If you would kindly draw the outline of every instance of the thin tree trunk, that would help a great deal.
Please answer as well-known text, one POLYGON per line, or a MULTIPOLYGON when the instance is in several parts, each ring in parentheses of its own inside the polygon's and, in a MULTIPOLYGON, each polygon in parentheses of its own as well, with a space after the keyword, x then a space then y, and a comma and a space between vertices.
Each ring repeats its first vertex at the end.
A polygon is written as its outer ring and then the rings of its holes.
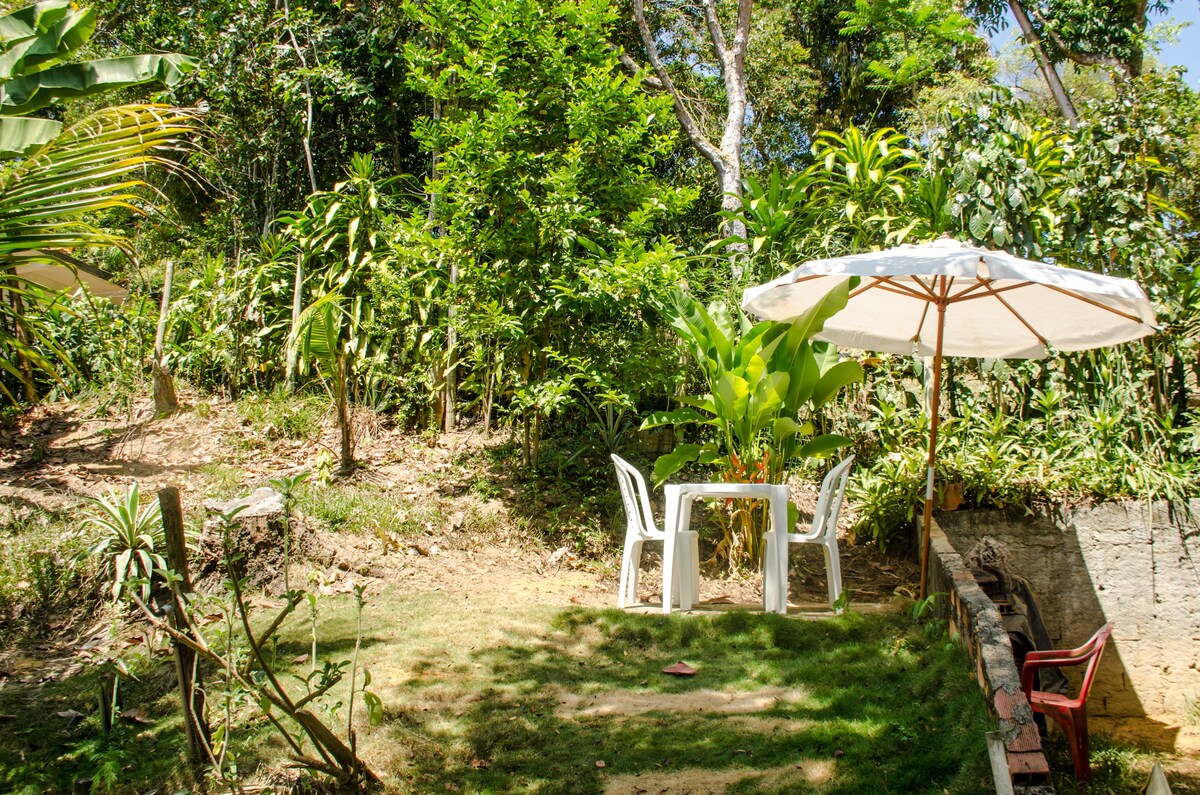
MULTIPOLYGON (((311 188, 314 194, 318 190, 311 148, 311 139, 313 128, 313 108, 312 91, 309 81, 306 76, 303 81, 305 92, 306 105, 305 132, 302 141, 311 188)), ((293 32, 290 21, 290 10, 286 0, 283 5, 284 9, 284 20, 287 27, 287 32, 293 49, 303 69, 307 71, 307 62, 293 32)))
MULTIPOLYGON (((290 331, 292 338, 296 334, 303 308, 303 297, 304 265, 303 252, 298 249, 296 255, 296 264, 294 281, 292 314, 290 331)), ((295 393, 297 385, 297 375, 299 360, 299 351, 297 345, 289 345, 287 356, 285 377, 288 393, 295 393)))
POLYGON ((164 282, 159 316, 157 325, 152 367, 153 377, 153 392, 155 404, 155 417, 169 416, 178 411, 179 407, 172 376, 165 366, 165 336, 170 306, 174 272, 174 260, 168 259, 165 264, 164 282))
POLYGON ((30 346, 28 329, 26 328, 22 297, 13 291, 10 295, 10 302, 14 312, 14 332, 20 347, 17 351, 18 366, 21 373, 26 400, 31 404, 35 403, 38 399, 34 378, 32 365, 26 351, 30 346))
POLYGON ((1026 42, 1034 52, 1039 68, 1060 111, 1069 124, 1073 128, 1078 126, 1078 114, 1062 83, 1054 65, 1050 60, 1040 37, 1034 28, 1020 0, 1008 0, 1009 7, 1017 21, 1026 42))
MULTIPOLYGON (((444 395, 443 400, 443 432, 452 432, 456 426, 456 393, 457 381, 455 367, 457 340, 456 330, 454 324, 456 309, 453 299, 453 293, 458 281, 459 275, 457 258, 452 257, 449 266, 448 279, 451 296, 451 300, 447 309, 446 366, 443 382, 444 395)), ((437 222, 437 193, 431 190, 429 194, 428 220, 435 235, 439 237, 445 232, 437 222)), ((434 150, 431 155, 431 185, 436 185, 439 175, 439 151, 434 150)), ((441 118, 441 104, 439 99, 433 98, 432 118, 436 124, 441 118)))
MULTIPOLYGON (((747 102, 745 71, 745 58, 749 37, 753 0, 739 0, 732 44, 727 43, 716 9, 716 0, 704 0, 703 13, 726 92, 726 112, 719 146, 708 139, 661 60, 656 37, 650 29, 645 15, 644 0, 634 0, 633 7, 636 24, 650 63, 658 80, 672 98, 674 112, 690 142, 714 166, 722 196, 722 209, 732 213, 740 212, 742 192, 742 152, 747 102)), ((735 217, 722 223, 721 231, 725 236, 745 239, 746 230, 743 221, 735 217)), ((745 242, 733 242, 727 248, 733 259, 735 274, 748 249, 745 242)))
POLYGON ((345 355, 338 357, 336 376, 338 422, 340 433, 340 471, 349 473, 354 467, 351 421, 348 403, 349 381, 348 369, 345 355))
POLYGON ((485 433, 491 433, 492 407, 494 390, 495 376, 494 371, 489 368, 485 382, 484 405, 483 409, 484 413, 484 429, 485 433))

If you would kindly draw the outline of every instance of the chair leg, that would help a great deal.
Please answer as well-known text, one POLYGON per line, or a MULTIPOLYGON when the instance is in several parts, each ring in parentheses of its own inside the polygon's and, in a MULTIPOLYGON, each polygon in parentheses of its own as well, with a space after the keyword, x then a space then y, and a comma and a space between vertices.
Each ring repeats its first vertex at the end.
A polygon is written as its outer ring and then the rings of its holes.
POLYGON ((698 599, 699 587, 699 565, 698 534, 694 531, 680 531, 677 536, 678 547, 675 560, 677 566, 681 565, 688 568, 682 572, 677 571, 673 579, 673 598, 677 599, 679 606, 681 610, 689 610, 698 599))
POLYGON ((1088 731, 1086 709, 1082 708, 1071 713, 1072 721, 1068 739, 1073 757, 1076 779, 1082 782, 1087 782, 1091 780, 1090 763, 1090 744, 1088 731))
POLYGON ((618 598, 618 608, 623 609, 629 604, 638 601, 636 598, 642 541, 626 541, 623 555, 618 598))
MULTIPOLYGON (((839 554, 835 539, 823 545, 827 577, 827 588, 831 609, 836 605, 841 596, 842 588, 839 554)), ((840 607, 837 612, 841 612, 840 607)))
POLYGON ((764 598, 764 611, 787 614, 788 578, 788 543, 786 535, 772 530, 763 535, 765 541, 763 594, 764 598))

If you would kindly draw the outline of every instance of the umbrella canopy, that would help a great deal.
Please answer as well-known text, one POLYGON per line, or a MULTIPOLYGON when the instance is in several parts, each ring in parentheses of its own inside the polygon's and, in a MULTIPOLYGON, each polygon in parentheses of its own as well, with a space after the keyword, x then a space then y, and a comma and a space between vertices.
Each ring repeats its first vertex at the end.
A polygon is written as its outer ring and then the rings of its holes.
POLYGON ((744 291, 743 309, 766 319, 789 319, 799 315, 826 294, 836 284, 856 276, 861 280, 845 309, 827 321, 818 338, 856 349, 926 356, 937 356, 937 306, 945 303, 942 355, 995 358, 1042 358, 1050 346, 1063 351, 1084 350, 1139 338, 1155 332, 1153 308, 1143 290, 1134 281, 1025 260, 1001 251, 973 247, 945 237, 927 244, 905 245, 877 252, 810 261, 773 281, 744 291))
POLYGON ((1053 348, 1065 351, 1082 350, 1134 340, 1156 331, 1153 307, 1143 290, 1131 280, 1044 264, 945 238, 933 242, 808 262, 771 282, 745 290, 742 309, 766 319, 787 320, 799 316, 840 283, 859 276, 846 308, 828 320, 817 339, 864 350, 933 357, 933 382, 922 557, 922 597, 925 593, 933 495, 933 467, 937 439, 941 365, 944 355, 995 358, 1042 358, 1053 348))
POLYGON ((72 292, 85 285, 93 296, 109 300, 118 305, 122 304, 128 295, 128 291, 110 281, 107 273, 81 263, 76 263, 74 271, 63 264, 39 261, 16 265, 16 274, 28 281, 53 291, 63 291, 72 292))

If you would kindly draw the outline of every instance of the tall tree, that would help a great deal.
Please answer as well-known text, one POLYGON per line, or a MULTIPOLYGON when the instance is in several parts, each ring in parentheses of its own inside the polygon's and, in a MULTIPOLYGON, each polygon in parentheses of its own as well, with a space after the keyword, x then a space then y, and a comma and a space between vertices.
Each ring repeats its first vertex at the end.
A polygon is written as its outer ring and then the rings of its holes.
MULTIPOLYGON (((703 0, 702 6, 683 5, 670 9, 657 9, 658 23, 653 29, 643 0, 633 0, 633 9, 637 28, 647 57, 658 81, 670 96, 674 113, 692 146, 713 166, 722 195, 721 206, 726 216, 722 232, 731 239, 745 240, 745 227, 737 213, 741 205, 744 139, 748 104, 746 62, 754 0, 736 0, 730 24, 716 0, 703 0), (712 136, 704 123, 705 112, 690 102, 667 67, 662 51, 661 42, 671 42, 673 48, 686 50, 689 70, 705 74, 705 60, 719 74, 723 88, 724 111, 718 124, 719 137, 712 136)), ((746 250, 745 242, 731 244, 733 250, 743 254, 746 250)))
POLYGON ((426 193, 437 195, 432 219, 424 212, 411 219, 429 256, 403 266, 421 273, 418 291, 436 290, 440 315, 420 321, 435 326, 436 344, 444 342, 450 302, 463 309, 454 317, 464 351, 459 366, 465 368, 479 349, 477 382, 490 385, 480 391, 511 395, 527 431, 526 458, 534 464, 542 422, 572 403, 576 383, 586 381, 586 373, 635 373, 629 380, 638 382, 653 370, 641 349, 631 353, 630 345, 642 342, 640 310, 651 292, 679 274, 670 242, 650 246, 660 220, 688 206, 689 193, 664 186, 653 174, 657 157, 670 149, 674 137, 666 97, 646 95, 640 78, 626 73, 607 41, 618 19, 608 0, 503 0, 484 7, 474 0, 437 0, 408 6, 413 18, 428 34, 425 44, 412 43, 404 49, 413 88, 438 101, 439 114, 421 119, 415 131, 425 151, 440 153, 436 173, 426 177, 426 193), (619 326, 631 332, 614 344, 604 336, 619 326), (462 275, 456 287, 447 286, 452 263, 462 275), (439 275, 423 272, 429 262, 436 263, 439 275))

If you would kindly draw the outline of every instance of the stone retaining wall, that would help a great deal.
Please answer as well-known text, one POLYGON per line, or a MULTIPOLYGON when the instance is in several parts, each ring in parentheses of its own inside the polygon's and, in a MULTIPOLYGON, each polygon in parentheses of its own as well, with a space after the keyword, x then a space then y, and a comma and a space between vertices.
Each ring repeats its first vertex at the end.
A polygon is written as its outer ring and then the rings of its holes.
POLYGON ((987 698, 988 704, 1003 736, 1010 775, 1014 790, 1025 795, 1042 795, 1055 792, 1049 780, 1049 771, 1032 711, 1021 689, 1019 673, 1016 669, 1011 645, 996 607, 977 584, 959 554, 936 522, 932 528, 929 571, 929 592, 947 594, 938 603, 944 617, 948 619, 952 635, 964 642, 975 669, 976 677, 987 698))
MULTIPOLYGON (((1200 500, 1191 500, 1191 516, 1156 502, 1148 512, 1144 503, 1100 504, 1061 517, 1016 515, 998 511, 963 511, 939 515, 939 522, 958 553, 965 553, 985 534, 1009 546, 1011 570, 1032 582, 1051 639, 1058 648, 1077 647, 1107 620, 1115 625, 1089 699, 1089 714, 1119 717, 1149 716, 1178 724, 1200 703, 1200 500)), ((1068 675, 1076 685, 1078 672, 1067 668, 1068 675)))

